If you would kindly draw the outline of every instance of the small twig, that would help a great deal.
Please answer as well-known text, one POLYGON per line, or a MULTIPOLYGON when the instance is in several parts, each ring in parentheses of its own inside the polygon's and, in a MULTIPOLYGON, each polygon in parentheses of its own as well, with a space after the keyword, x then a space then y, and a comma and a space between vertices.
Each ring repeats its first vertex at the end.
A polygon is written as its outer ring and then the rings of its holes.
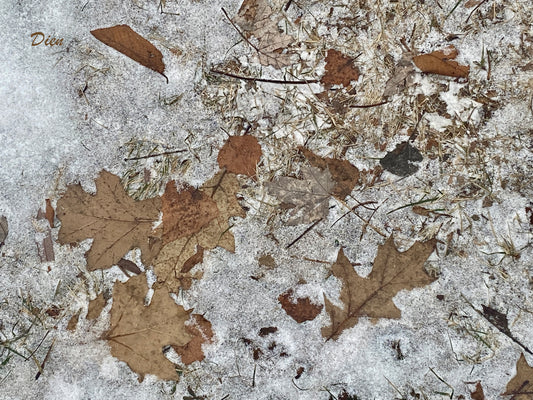
POLYGON ((417 205, 434 201, 439 199, 439 197, 433 197, 435 198, 425 199, 427 200, 422 200, 404 205, 392 210, 387 213, 387 215, 404 208, 417 205))
POLYGON ((261 53, 261 52, 254 44, 250 42, 235 24, 229 16, 225 9, 222 7, 221 9, 224 14, 228 20, 234 28, 245 41, 253 48, 259 53, 261 53))
POLYGON ((269 83, 278 84, 308 84, 320 82, 317 80, 301 80, 295 81, 281 80, 271 79, 257 78, 242 76, 214 69, 211 69, 210 72, 216 74, 224 75, 232 78, 244 80, 249 81, 253 81, 269 83))
POLYGON ((143 156, 127 158, 124 159, 124 161, 128 161, 144 159, 155 157, 172 154, 179 153, 187 151, 188 150, 182 149, 181 150, 177 150, 159 153, 143 156))
POLYGON ((252 387, 255 387, 255 383, 256 371, 257 364, 255 364, 254 367, 252 383, 252 387))
POLYGON ((454 388, 448 383, 439 376, 437 374, 430 366, 429 369, 438 379, 452 390, 452 393, 450 395, 450 399, 454 398, 453 397, 454 392, 454 388))
POLYGON ((320 219, 316 221, 310 226, 301 234, 286 247, 286 249, 288 249, 292 246, 298 241, 305 235, 315 227, 318 223, 322 221, 323 218, 320 218, 320 219))
POLYGON ((468 23, 469 20, 475 11, 477 11, 481 5, 485 3, 488 0, 482 0, 472 11, 469 15, 465 22, 466 23, 468 23))
POLYGON ((374 103, 376 104, 358 105, 351 105, 348 107, 353 108, 370 108, 380 106, 388 103, 388 101, 382 101, 384 102, 374 103))
POLYGON ((284 7, 284 11, 286 12, 289 8, 291 5, 293 1, 294 0, 289 0, 284 7))
POLYGON ((37 380, 41 375, 44 368, 45 364, 49 358, 50 354, 55 342, 55 338, 54 338, 43 360, 35 377, 35 380, 37 380))

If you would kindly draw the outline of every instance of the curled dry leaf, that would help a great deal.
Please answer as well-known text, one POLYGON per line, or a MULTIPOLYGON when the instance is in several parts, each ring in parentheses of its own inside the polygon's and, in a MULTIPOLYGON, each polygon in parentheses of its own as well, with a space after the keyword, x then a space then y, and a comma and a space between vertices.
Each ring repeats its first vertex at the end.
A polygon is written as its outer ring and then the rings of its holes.
POLYGON ((111 27, 93 30, 90 32, 96 39, 111 47, 144 66, 158 72, 166 78, 164 74, 165 66, 162 60, 163 56, 161 52, 152 44, 134 31, 127 25, 119 25, 111 27))
POLYGON ((295 303, 293 297, 293 290, 291 289, 286 292, 282 294, 278 297, 278 301, 281 303, 282 307, 289 316, 293 318, 296 322, 300 323, 312 320, 322 311, 323 305, 319 305, 313 304, 309 298, 297 298, 295 303))
POLYGON ((163 350, 166 346, 183 346, 190 342, 192 337, 187 330, 186 322, 188 321, 190 312, 185 310, 182 306, 177 305, 165 290, 155 289, 149 306, 144 306, 145 298, 148 288, 145 274, 132 277, 126 283, 116 282, 113 291, 113 304, 111 309, 110 328, 102 337, 108 341, 113 356, 127 363, 130 368, 139 375, 139 380, 143 381, 145 374, 152 374, 164 380, 180 380, 174 364, 165 357, 163 350))
POLYGON ((457 57, 458 53, 457 49, 453 46, 450 46, 442 50, 432 52, 428 54, 424 54, 413 57, 413 62, 422 72, 443 75, 447 76, 464 78, 468 77, 470 67, 468 66, 461 65, 457 62, 452 60, 457 57))
POLYGON ((533 368, 527 362, 523 353, 521 355, 516 365, 516 374, 509 382, 506 387, 506 391, 502 395, 511 396, 511 400, 531 400, 533 392, 533 368))
POLYGON ((177 292, 182 285, 182 278, 186 281, 195 277, 188 273, 195 264, 203 259, 203 249, 209 250, 219 246, 231 252, 235 251, 234 237, 230 231, 229 218, 233 216, 245 217, 245 212, 237 201, 236 194, 241 187, 235 175, 224 171, 217 174, 199 189, 203 194, 215 202, 219 212, 218 216, 205 225, 197 232, 185 237, 181 237, 165 245, 154 262, 154 271, 158 277, 158 283, 166 285, 169 291, 177 292))
POLYGON ((320 157, 304 147, 300 145, 299 149, 303 154, 312 166, 320 168, 322 170, 328 169, 335 183, 332 192, 333 195, 342 200, 351 193, 357 183, 359 182, 360 174, 358 169, 346 160, 341 160, 333 158, 326 158, 320 157))
POLYGON ((356 81, 359 79, 360 73, 358 68, 354 66, 354 59, 349 57, 338 51, 330 48, 327 52, 325 70, 326 71, 320 82, 326 86, 337 85, 343 85, 344 87, 348 87, 352 81, 356 81))
POLYGON ((268 182, 266 185, 268 192, 283 202, 292 205, 293 209, 289 213, 290 217, 286 225, 294 225, 315 222, 328 215, 329 207, 329 198, 333 189, 335 184, 328 169, 321 171, 318 167, 302 167, 303 180, 289 177, 281 177, 274 182, 268 182))
POLYGON ((189 365, 196 361, 202 361, 205 357, 201 346, 205 343, 211 343, 214 334, 212 330, 211 323, 199 314, 192 314, 190 319, 185 328, 188 333, 192 338, 186 345, 180 346, 173 346, 174 349, 181 358, 182 364, 189 365))
POLYGON ((64 244, 78 242, 90 238, 94 238, 91 248, 86 254, 88 270, 103 269, 116 265, 127 252, 136 247, 140 247, 142 263, 149 266, 160 249, 160 233, 152 230, 152 226, 159 218, 159 211, 161 207, 161 201, 158 197, 137 202, 127 195, 122 186, 118 177, 106 171, 102 171, 100 175, 96 180, 96 195, 85 193, 80 185, 69 185, 66 192, 57 204, 57 216, 61 222, 61 226, 58 236, 59 243, 64 244))
POLYGON ((401 290, 408 290, 427 285, 436 279, 428 274, 424 268, 424 263, 436 247, 436 239, 425 242, 416 242, 411 248, 404 252, 400 252, 396 249, 392 236, 385 243, 379 246, 372 271, 367 278, 360 277, 355 271, 352 265, 341 249, 338 254, 337 260, 332 267, 332 274, 342 281, 342 287, 340 297, 344 307, 337 307, 325 297, 325 306, 331 320, 331 325, 322 328, 322 335, 327 339, 337 339, 345 329, 348 329, 356 325, 360 316, 367 316, 373 319, 384 318, 400 318, 401 312, 392 301, 393 297, 401 290))
POLYGON ((217 160, 220 168, 225 168, 228 172, 238 174, 243 174, 254 178, 256 174, 256 166, 260 159, 262 154, 261 148, 256 138, 250 135, 245 135, 243 136, 232 136, 228 139, 219 152, 217 160))

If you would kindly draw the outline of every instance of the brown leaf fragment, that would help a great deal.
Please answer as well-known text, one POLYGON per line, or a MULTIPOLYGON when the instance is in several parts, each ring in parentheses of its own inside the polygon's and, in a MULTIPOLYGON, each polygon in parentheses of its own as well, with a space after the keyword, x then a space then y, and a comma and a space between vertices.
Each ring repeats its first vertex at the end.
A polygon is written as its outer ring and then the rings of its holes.
POLYGON ((46 232, 46 235, 42 241, 40 245, 38 243, 38 252, 42 263, 43 262, 48 262, 55 261, 55 255, 53 247, 53 241, 51 235, 51 231, 49 227, 46 232))
POLYGON ((136 201, 127 195, 122 186, 118 177, 106 171, 102 171, 100 175, 96 180, 96 195, 85 193, 80 185, 69 185, 66 192, 57 204, 57 216, 61 223, 58 239, 60 244, 77 243, 88 238, 94 238, 92 245, 86 255, 88 270, 105 269, 117 264, 120 259, 129 251, 136 247, 141 248, 141 259, 144 265, 150 265, 154 257, 158 254, 160 246, 160 232, 152 231, 152 226, 159 218, 159 211, 161 207, 161 200, 157 198, 136 201))
POLYGON ((110 346, 112 355, 122 361, 126 362, 131 369, 139 375, 139 380, 143 381, 145 374, 152 374, 164 380, 179 380, 174 364, 165 357, 163 350, 166 346, 184 346, 193 338, 187 330, 186 322, 189 318, 190 311, 186 311, 182 306, 177 305, 165 290, 155 289, 149 306, 144 305, 145 298, 148 288, 145 274, 132 277, 125 283, 116 282, 113 291, 113 304, 111 309, 110 328, 103 336, 110 346))
POLYGON ((474 391, 470 393, 471 399, 476 400, 485 400, 485 397, 483 388, 480 382, 477 382, 476 387, 474 391))
POLYGON ((217 160, 220 168, 225 168, 229 172, 237 174, 243 174, 254 178, 256 174, 256 167, 262 155, 262 150, 256 138, 250 135, 245 135, 243 136, 232 136, 228 139, 219 152, 217 160))
POLYGON ((471 8, 476 6, 480 4, 483 0, 468 0, 464 5, 465 8, 471 8))
POLYGON ((161 52, 152 44, 134 31, 127 25, 117 25, 112 27, 93 30, 90 32, 96 39, 111 47, 144 66, 157 72, 166 77, 164 74, 165 66, 162 60, 163 56, 161 52))
POLYGON ((293 291, 294 290, 290 289, 279 296, 278 299, 286 313, 296 321, 296 322, 301 323, 312 320, 322 311, 323 305, 318 305, 311 303, 310 299, 306 297, 304 298, 297 298, 295 303, 293 296, 293 291))
POLYGON ((94 299, 90 301, 88 307, 88 311, 86 317, 87 320, 93 320, 97 318, 101 313, 106 304, 106 300, 105 300, 103 292, 102 292, 94 299))
POLYGON ((327 86, 336 85, 343 85, 344 87, 348 87, 352 81, 357 81, 360 75, 359 69, 354 66, 354 59, 349 57, 338 51, 330 48, 327 52, 325 70, 326 71, 324 75, 321 79, 321 83, 327 86))
POLYGON ((516 365, 516 374, 509 382, 506 387, 506 391, 501 395, 512 396, 509 400, 531 400, 533 397, 533 368, 527 362, 523 353, 521 355, 516 365))
POLYGON ((165 191, 162 197, 163 225, 163 245, 178 239, 189 236, 198 232, 211 221, 219 215, 217 204, 203 192, 188 186, 183 191, 177 192, 174 180, 167 183, 165 191))
POLYGON ((359 170, 349 162, 346 160, 341 160, 334 158, 325 158, 318 156, 309 150, 302 146, 298 148, 300 150, 312 166, 320 168, 322 170, 328 169, 335 183, 332 192, 333 195, 343 200, 347 196, 351 193, 357 183, 359 182, 360 176, 359 170))
POLYGON ((45 216, 45 217, 49 223, 50 228, 54 228, 54 222, 55 212, 51 204, 51 200, 50 199, 46 199, 45 216))
POLYGON ((166 285, 169 291, 177 292, 182 285, 181 279, 195 277, 190 275, 185 275, 181 272, 187 262, 187 266, 185 269, 190 271, 196 261, 200 262, 202 259, 199 254, 195 259, 195 254, 203 252, 200 248, 207 250, 217 247, 221 247, 231 252, 235 252, 235 241, 230 229, 229 218, 235 216, 245 217, 245 213, 237 200, 236 194, 240 189, 240 185, 235 175, 225 171, 217 174, 198 189, 200 191, 215 202, 219 212, 218 216, 197 232, 189 236, 180 238, 165 245, 154 262, 154 271, 158 278, 158 283, 166 285))
POLYGON ((71 332, 76 330, 77 325, 79 321, 80 313, 81 315, 81 310, 80 310, 72 316, 67 324, 66 330, 71 331, 71 332))
POLYGON ((202 361, 205 357, 201 346, 205 343, 211 343, 214 334, 212 330, 211 323, 200 314, 192 314, 190 320, 185 327, 186 331, 192 338, 186 345, 180 346, 172 346, 177 353, 181 356, 181 360, 185 365, 189 365, 196 361, 202 361))
POLYGON ((266 185, 268 192, 282 202, 293 204, 295 207, 288 212, 289 218, 286 225, 295 225, 315 222, 327 216, 329 209, 329 198, 333 189, 335 184, 328 169, 321 171, 318 167, 302 167, 303 180, 287 177, 280 177, 274 182, 268 182, 266 185))
POLYGON ((0 215, 0 248, 2 247, 7 237, 9 231, 8 226, 8 222, 6 217, 2 215, 1 217, 0 215))
POLYGON ((277 332, 279 328, 272 326, 268 327, 266 327, 260 328, 259 335, 259 336, 263 337, 277 332))
POLYGON ((360 277, 355 271, 352 265, 340 248, 337 259, 331 269, 334 276, 341 280, 342 286, 340 297, 344 307, 337 307, 324 296, 326 309, 331 318, 331 325, 322 328, 322 335, 327 339, 338 339, 343 331, 356 325, 360 316, 367 316, 375 320, 382 318, 392 318, 397 319, 401 317, 401 312, 392 301, 393 297, 401 290, 409 290, 427 285, 437 279, 428 274, 424 268, 424 263, 436 247, 436 240, 432 239, 423 243, 417 242, 405 252, 398 252, 391 235, 384 244, 379 246, 372 271, 367 278, 360 277))
POLYGON ((122 258, 117 262, 117 266, 128 276, 127 272, 126 271, 131 273, 135 275, 138 275, 142 273, 142 270, 132 261, 122 258))
POLYGON ((272 269, 276 267, 276 264, 274 259, 271 255, 267 254, 268 255, 262 255, 258 260, 259 265, 264 266, 269 269, 272 269))
POLYGON ((431 210, 421 206, 413 206, 412 209, 412 211, 416 214, 423 216, 428 217, 430 216, 431 210))
POLYGON ((452 60, 457 57, 458 53, 457 49, 453 45, 445 48, 445 49, 413 57, 413 61, 415 64, 422 72, 443 75, 453 77, 459 77, 464 78, 468 77, 470 67, 468 66, 461 65, 457 62, 452 60))
POLYGON ((423 156, 418 149, 410 144, 408 140, 397 145, 395 149, 387 153, 380 161, 381 166, 386 170, 396 175, 404 177, 414 174, 418 171, 419 167, 416 163, 423 160, 423 156))
POLYGON ((392 75, 386 83, 383 95, 385 98, 399 93, 414 83, 415 71, 412 61, 412 52, 405 52, 399 62, 395 65, 393 70, 392 75))

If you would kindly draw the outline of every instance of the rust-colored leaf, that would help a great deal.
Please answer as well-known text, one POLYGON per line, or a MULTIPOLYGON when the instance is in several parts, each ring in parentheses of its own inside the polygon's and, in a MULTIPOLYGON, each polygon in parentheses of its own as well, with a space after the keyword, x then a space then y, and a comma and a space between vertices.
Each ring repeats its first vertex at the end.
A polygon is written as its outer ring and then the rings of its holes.
POLYGON ((531 400, 533 395, 533 368, 527 362, 523 353, 521 355, 516 365, 516 374, 509 382, 506 387, 506 391, 502 394, 512 396, 510 400, 531 400))
POLYGON ((262 154, 261 148, 256 138, 250 135, 245 135, 243 136, 232 136, 228 139, 219 152, 217 160, 220 168, 225 168, 229 172, 237 174, 243 174, 254 178, 256 174, 256 166, 260 159, 262 154))
POLYGON ((211 343, 214 334, 211 327, 211 323, 199 314, 192 314, 190 321, 186 324, 185 328, 187 332, 192 338, 186 345, 180 346, 173 346, 174 350, 181 356, 181 360, 186 366, 196 361, 202 361, 205 357, 201 346, 205 343, 211 343))
POLYGON ((290 289, 279 296, 278 299, 286 313, 296 321, 296 322, 301 323, 307 321, 313 320, 322 311, 323 305, 317 305, 312 303, 309 298, 297 298, 295 303, 293 297, 293 291, 294 290, 290 289))
POLYGON ((117 262, 117 266, 124 272, 124 274, 128 276, 129 275, 125 272, 129 272, 135 275, 138 275, 142 273, 142 270, 132 261, 122 258, 117 262))
POLYGON ((483 388, 481 384, 481 382, 477 382, 476 385, 476 387, 474 391, 470 393, 471 399, 476 400, 485 400, 485 397, 483 388))
POLYGON ((86 318, 88 320, 93 320, 97 318, 101 313, 106 304, 106 301, 103 293, 100 293, 97 297, 89 302, 87 315, 86 318))
POLYGON ((422 72, 443 75, 453 77, 459 77, 464 78, 468 77, 470 67, 468 66, 461 65, 457 62, 453 60, 457 57, 458 53, 457 49, 453 46, 450 46, 442 50, 434 51, 434 52, 413 57, 413 61, 415 64, 422 72))
POLYGON ((219 215, 217 204, 208 196, 203 191, 188 187, 178 193, 176 187, 174 180, 167 183, 165 191, 162 197, 163 225, 163 245, 183 237, 187 237, 198 232, 211 221, 219 215))
POLYGON ((357 183, 359 182, 360 176, 359 170, 349 162, 346 160, 341 160, 333 158, 326 158, 320 157, 304 147, 300 145, 299 149, 303 154, 312 166, 320 168, 322 170, 328 169, 335 183, 332 192, 333 195, 342 200, 351 193, 357 183))
POLYGON ((79 319, 81 312, 81 310, 80 310, 74 314, 69 320, 66 328, 67 330, 72 332, 76 330, 79 319))
POLYGON ((175 369, 175 365, 166 358, 163 351, 166 346, 185 346, 193 337, 188 333, 186 325, 190 311, 186 311, 182 306, 177 305, 165 290, 155 289, 149 306, 145 306, 145 297, 148 290, 146 275, 131 277, 126 283, 116 282, 113 291, 113 304, 111 309, 110 330, 104 334, 103 339, 108 341, 113 356, 127 363, 130 368, 139 375, 139 381, 143 380, 145 374, 152 374, 164 380, 178 380, 179 376, 175 369))
POLYGON ((338 51, 330 48, 327 52, 325 70, 326 71, 324 75, 321 79, 321 83, 327 86, 336 85, 343 85, 344 87, 348 87, 352 81, 357 81, 360 75, 359 69, 354 64, 354 60, 338 51))
POLYGON ((51 200, 50 199, 46 199, 45 216, 45 217, 49 223, 50 228, 54 228, 54 222, 55 212, 51 204, 51 200))
POLYGON ((337 260, 332 267, 332 274, 343 282, 340 297, 344 307, 337 307, 325 297, 325 306, 331 320, 331 325, 322 328, 322 335, 327 339, 337 339, 344 330, 355 326, 361 316, 367 316, 373 319, 384 318, 400 318, 401 312, 392 301, 393 297, 401 290, 408 290, 427 285, 436 279, 428 274, 424 268, 424 263, 436 247, 436 240, 432 239, 426 242, 416 242, 411 248, 404 252, 397 251, 392 236, 384 244, 379 246, 372 271, 367 278, 360 277, 355 271, 352 265, 341 249, 338 254, 337 260))
POLYGON ((90 32, 95 38, 107 45, 122 53, 128 57, 144 66, 157 72, 166 77, 164 74, 165 66, 162 60, 163 56, 161 52, 152 44, 134 31, 127 25, 117 25, 112 27, 93 30, 90 32))
POLYGON ((137 202, 127 195, 122 186, 118 177, 106 171, 102 171, 100 175, 96 180, 96 195, 85 193, 80 185, 69 185, 66 192, 57 204, 57 215, 62 224, 57 238, 60 244, 78 243, 88 238, 94 238, 91 248, 86 254, 88 270, 102 269, 109 268, 117 263, 127 252, 136 247, 141 248, 141 259, 145 265, 150 265, 154 257, 158 254, 160 246, 160 232, 152 230, 152 226, 159 218, 159 211, 161 207, 161 201, 158 197, 137 202))

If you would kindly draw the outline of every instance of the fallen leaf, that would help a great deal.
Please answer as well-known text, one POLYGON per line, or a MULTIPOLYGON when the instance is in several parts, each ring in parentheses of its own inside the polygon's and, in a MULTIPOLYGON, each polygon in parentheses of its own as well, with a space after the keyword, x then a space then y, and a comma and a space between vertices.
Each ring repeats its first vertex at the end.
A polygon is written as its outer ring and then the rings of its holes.
POLYGON ((163 225, 163 245, 178 239, 189 236, 198 232, 211 221, 219 215, 217 204, 205 193, 191 187, 187 187, 178 193, 174 180, 167 183, 165 191, 162 197, 163 225))
POLYGON ((410 52, 405 52, 402 56, 398 63, 393 67, 392 75, 386 83, 383 95, 385 98, 399 93, 414 83, 414 79, 416 72, 412 62, 412 58, 413 54, 410 52))
POLYGON ((312 320, 322 311, 323 305, 317 305, 312 303, 309 298, 297 298, 295 303, 293 297, 293 291, 294 290, 290 289, 279 296, 278 299, 286 313, 296 321, 296 322, 301 323, 312 320))
POLYGON ((264 337, 270 334, 276 333, 278 330, 278 328, 273 326, 269 326, 271 327, 264 327, 260 329, 259 334, 260 337, 264 337))
POLYGON ((531 400, 533 397, 533 368, 527 362, 523 353, 521 355, 516 365, 516 375, 507 383, 506 391, 502 394, 512 396, 510 400, 531 400))
POLYGON ((401 318, 401 312, 392 301, 393 297, 400 291, 425 286, 437 279, 428 274, 424 268, 424 263, 436 247, 436 240, 432 239, 423 243, 417 242, 405 252, 398 252, 391 235, 384 244, 379 246, 373 266, 372 272, 365 278, 360 277, 355 271, 352 265, 340 248, 337 259, 331 269, 334 276, 341 280, 342 286, 340 297, 344 307, 337 307, 324 296, 326 309, 331 318, 331 325, 322 328, 322 334, 327 340, 338 339, 343 331, 356 325, 360 316, 367 316, 373 319, 384 318, 401 318))
POLYGON ((219 246, 231 252, 235 252, 235 245, 234 238, 230 230, 229 218, 235 216, 245 217, 245 213, 236 198, 236 193, 240 189, 240 185, 235 175, 224 171, 219 173, 203 185, 199 190, 215 202, 219 212, 218 216, 212 220, 198 232, 186 237, 182 237, 164 246, 154 262, 154 271, 158 278, 159 284, 165 284, 170 292, 177 292, 182 285, 181 280, 194 278, 189 272, 196 262, 201 262, 203 255, 203 249, 209 250, 219 246), (201 251, 201 256, 193 257, 201 251))
POLYGON ((465 8, 471 8, 476 6, 480 4, 483 0, 468 0, 464 5, 465 8))
POLYGON ((125 272, 127 271, 135 275, 138 275, 142 273, 142 270, 133 262, 129 260, 122 258, 117 262, 117 266, 123 271, 126 276, 128 276, 129 275, 125 272))
POLYGON ((160 245, 160 233, 152 230, 152 226, 159 218, 159 211, 161 207, 161 201, 158 197, 137 202, 127 195, 122 186, 118 177, 106 171, 102 171, 100 175, 96 180, 96 195, 85 193, 80 185, 70 185, 64 195, 57 203, 57 215, 62 224, 58 236, 59 243, 64 244, 78 242, 90 238, 94 238, 91 248, 86 254, 88 270, 105 269, 117 264, 120 259, 129 251, 136 247, 140 247, 142 263, 149 266, 158 252, 160 245))
POLYGON ((470 393, 471 399, 476 400, 485 400, 485 396, 484 393, 483 388, 480 382, 477 382, 476 387, 474 391, 470 393))
POLYGON ((146 275, 131 277, 125 284, 117 281, 114 286, 109 331, 103 335, 103 339, 107 340, 113 356, 127 363, 130 368, 139 375, 139 381, 143 381, 145 374, 152 374, 164 380, 180 380, 174 364, 165 357, 163 350, 166 346, 184 346, 193 338, 186 330, 186 323, 189 318, 189 311, 178 305, 174 301, 165 290, 155 289, 149 306, 145 306, 145 299, 148 289, 146 275))
POLYGON ((327 86, 336 85, 343 85, 344 87, 348 87, 352 81, 356 81, 359 79, 360 73, 358 68, 354 66, 354 59, 349 57, 338 51, 330 48, 327 52, 325 70, 326 71, 324 75, 321 79, 321 83, 327 86))
POLYGON ((97 39, 107 45, 122 53, 128 57, 144 66, 153 70, 161 74, 168 80, 164 74, 165 66, 162 60, 163 56, 161 52, 152 44, 134 31, 127 25, 118 25, 112 27, 93 30, 90 33, 97 39))
POLYGON ((41 261, 42 262, 48 262, 55 261, 55 255, 53 247, 53 241, 51 235, 51 231, 49 227, 46 232, 46 235, 39 246, 37 243, 38 251, 41 261))
POLYGON ((87 320, 93 320, 97 318, 101 313, 106 304, 106 301, 103 293, 100 293, 96 298, 90 301, 88 307, 88 311, 86 317, 87 320))
POLYGON ((9 231, 8 226, 8 222, 6 217, 4 216, 0 216, 0 247, 2 247, 7 237, 9 231))
POLYGON ((254 46, 258 53, 259 61, 262 65, 270 65, 276 68, 281 68, 292 64, 292 54, 283 52, 287 47, 295 41, 292 36, 280 32, 278 24, 284 16, 280 14, 274 15, 271 8, 266 0, 244 0, 237 14, 233 19, 234 23, 240 26, 247 38, 254 37, 257 41, 258 45, 254 46))
POLYGON ((335 184, 328 169, 321 171, 318 167, 302 167, 303 180, 289 177, 280 177, 274 182, 269 182, 265 184, 270 195, 277 197, 280 201, 293 205, 294 209, 289 212, 289 219, 286 225, 294 225, 314 222, 328 215, 329 209, 329 199, 335 184))
POLYGON ((342 200, 351 193, 357 183, 359 182, 360 176, 359 170, 349 162, 346 160, 341 160, 333 158, 326 158, 320 157, 304 147, 300 145, 299 149, 303 154, 312 166, 320 168, 322 170, 328 169, 332 178, 335 182, 332 192, 333 195, 342 200))
POLYGON ((276 264, 274 259, 271 255, 267 254, 268 255, 262 255, 258 260, 259 265, 264 266, 269 269, 272 269, 276 267, 276 264))
POLYGON ((405 177, 413 174, 417 172, 420 167, 414 163, 423 160, 423 157, 418 149, 414 147, 407 141, 398 144, 395 149, 386 154, 380 161, 381 166, 386 170, 396 175, 405 177))
POLYGON ((81 310, 80 310, 72 316, 67 324, 67 325, 66 329, 70 331, 75 331, 78 323, 79 321, 79 317, 81 313, 81 310))
POLYGON ((225 168, 229 172, 237 174, 243 174, 254 178, 256 174, 256 167, 261 157, 262 153, 261 148, 256 138, 250 135, 245 135, 243 136, 232 136, 228 139, 219 152, 217 160, 220 168, 225 168))
POLYGON ((423 72, 427 73, 431 73, 453 77, 459 77, 464 78, 468 77, 470 67, 462 65, 452 59, 457 58, 458 52, 454 46, 449 46, 443 50, 435 51, 434 52, 413 57, 413 61, 418 68, 423 72))
POLYGON ((205 343, 211 343, 214 334, 211 327, 211 323, 199 314, 191 314, 191 320, 186 324, 185 328, 187 332, 192 338, 186 345, 180 346, 172 346, 177 353, 181 358, 182 364, 189 365, 196 361, 202 361, 205 357, 201 346, 205 343))

